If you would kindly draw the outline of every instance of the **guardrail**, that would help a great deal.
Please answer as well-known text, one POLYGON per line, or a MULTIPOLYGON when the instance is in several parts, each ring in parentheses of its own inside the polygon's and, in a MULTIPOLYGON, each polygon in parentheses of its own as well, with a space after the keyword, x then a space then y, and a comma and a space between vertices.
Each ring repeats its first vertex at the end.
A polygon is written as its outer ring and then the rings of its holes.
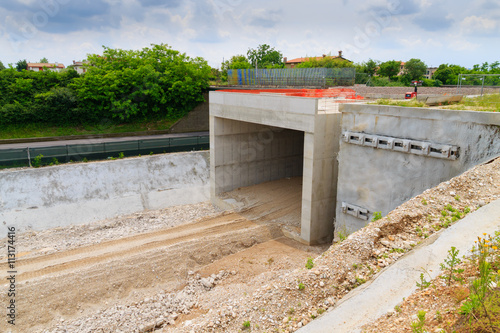
POLYGON ((134 140, 118 142, 110 142, 66 145, 59 146, 28 148, 21 148, 0 150, 0 167, 14 166, 18 167, 25 166, 31 166, 33 161, 37 158, 37 163, 46 164, 57 162, 65 163, 74 161, 111 159, 122 157, 164 153, 181 152, 203 150, 209 149, 209 135, 201 136, 179 137, 152 139, 134 140))

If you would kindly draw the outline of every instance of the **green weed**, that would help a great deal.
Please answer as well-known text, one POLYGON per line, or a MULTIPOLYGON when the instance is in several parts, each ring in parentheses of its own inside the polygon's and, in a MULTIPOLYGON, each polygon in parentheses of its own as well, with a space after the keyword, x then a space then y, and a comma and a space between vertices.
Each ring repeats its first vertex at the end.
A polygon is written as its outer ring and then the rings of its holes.
POLYGON ((440 264, 441 269, 446 272, 446 273, 441 276, 446 282, 449 287, 452 280, 459 281, 463 280, 457 274, 463 273, 463 269, 457 269, 456 266, 461 263, 461 261, 458 256, 459 252, 455 247, 450 247, 452 248, 448 251, 448 255, 444 262, 440 264))
POLYGON ((311 269, 315 266, 314 265, 313 258, 309 257, 307 260, 306 264, 305 265, 306 268, 310 270, 311 269))
POLYGON ((417 314, 418 321, 414 322, 411 323, 412 331, 414 333, 423 333, 425 332, 424 328, 425 324, 425 318, 426 312, 422 310, 419 310, 417 314))
POLYGON ((373 222, 378 220, 382 219, 382 214, 380 210, 379 212, 375 212, 373 213, 371 221, 373 222))
POLYGON ((42 166, 42 158, 45 157, 41 154, 40 154, 34 158, 31 164, 32 164, 33 167, 38 168, 42 166))
POLYGON ((248 321, 244 321, 242 325, 242 328, 245 329, 250 329, 251 325, 250 321, 246 320, 248 321))

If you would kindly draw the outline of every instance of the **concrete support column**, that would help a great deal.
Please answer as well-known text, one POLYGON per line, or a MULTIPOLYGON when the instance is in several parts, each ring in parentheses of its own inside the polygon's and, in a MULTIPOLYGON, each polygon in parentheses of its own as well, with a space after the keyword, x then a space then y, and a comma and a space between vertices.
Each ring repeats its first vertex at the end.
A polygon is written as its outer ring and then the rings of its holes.
POLYGON ((304 148, 303 188, 302 201, 301 232, 301 237, 307 244, 315 244, 332 241, 333 237, 333 230, 335 213, 336 193, 338 168, 337 155, 339 143, 340 123, 340 113, 335 114, 318 114, 315 121, 315 129, 314 133, 305 133, 304 148))

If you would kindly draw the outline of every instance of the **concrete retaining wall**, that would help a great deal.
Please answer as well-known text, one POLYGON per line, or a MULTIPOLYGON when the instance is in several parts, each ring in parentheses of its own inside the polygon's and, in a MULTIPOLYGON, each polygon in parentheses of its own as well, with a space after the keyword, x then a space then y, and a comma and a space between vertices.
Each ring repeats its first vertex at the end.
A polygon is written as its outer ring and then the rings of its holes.
MULTIPOLYGON (((11 171, 7 170, 0 172, 0 222, 10 226, 15 226, 20 232, 29 229, 40 230, 61 226, 88 222, 149 209, 158 209, 175 205, 195 203, 209 200, 209 152, 195 152, 159 155, 111 161, 86 163, 11 171)), ((6 236, 6 228, 0 228, 0 237, 6 236)))
POLYGON ((345 137, 341 138, 335 231, 352 232, 362 227, 370 221, 373 212, 380 211, 384 215, 413 197, 493 157, 500 155, 500 113, 461 111, 383 106, 360 104, 342 105, 342 133, 354 133, 351 137, 365 135, 364 144, 347 142, 345 137), (407 152, 396 151, 407 147, 398 147, 391 149, 386 146, 377 147, 377 138, 384 143, 394 138, 401 143, 409 145, 407 152), (449 154, 448 149, 457 150, 458 155, 449 154), (411 141, 402 141, 398 139, 407 139, 411 141), (360 212, 355 218, 356 211, 360 212))

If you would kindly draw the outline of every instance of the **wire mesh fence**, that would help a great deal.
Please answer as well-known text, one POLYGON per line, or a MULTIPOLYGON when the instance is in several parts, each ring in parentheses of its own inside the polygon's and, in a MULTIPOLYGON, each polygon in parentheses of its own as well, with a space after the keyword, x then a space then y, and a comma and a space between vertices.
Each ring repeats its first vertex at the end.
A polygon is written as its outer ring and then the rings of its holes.
POLYGON ((54 163, 64 163, 81 161, 86 160, 97 160, 114 159, 123 157, 165 153, 205 150, 209 149, 209 135, 203 135, 201 136, 177 137, 117 142, 111 142, 80 144, 48 147, 25 148, 9 149, 0 150, 0 167, 16 167, 31 166, 32 164, 43 165, 54 163))
POLYGON ((283 87, 290 86, 313 87, 348 86, 354 85, 355 81, 356 72, 354 68, 288 68, 284 69, 232 69, 228 70, 228 85, 253 86, 279 86, 283 87))

